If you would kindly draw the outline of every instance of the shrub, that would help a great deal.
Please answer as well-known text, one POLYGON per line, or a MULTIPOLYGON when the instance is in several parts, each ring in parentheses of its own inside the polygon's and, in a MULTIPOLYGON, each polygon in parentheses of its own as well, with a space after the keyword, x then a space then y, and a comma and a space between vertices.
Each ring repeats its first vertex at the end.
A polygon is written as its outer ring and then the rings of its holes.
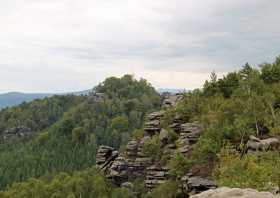
POLYGON ((174 143, 178 138, 178 134, 175 132, 173 131, 175 130, 169 129, 168 130, 168 140, 170 143, 174 143))
POLYGON ((143 151, 144 155, 148 156, 152 158, 152 160, 157 161, 155 160, 160 160, 162 156, 162 144, 160 140, 158 135, 155 135, 150 139, 145 142, 143 146, 143 151))
POLYGON ((279 153, 275 152, 261 153, 257 155, 248 154, 242 158, 231 153, 225 148, 221 153, 220 161, 219 165, 215 171, 215 176, 220 186, 236 187, 241 188, 252 188, 260 190, 268 191, 274 188, 279 186, 280 172, 280 164, 279 153))
POLYGON ((170 172, 169 172, 171 176, 178 177, 178 176, 180 177, 184 176, 191 167, 193 163, 191 160, 187 159, 184 155, 180 153, 176 153, 174 157, 169 161, 168 166, 170 168, 170 172))
POLYGON ((173 181, 168 181, 165 183, 160 185, 155 189, 154 190, 151 195, 151 198, 176 198, 178 195, 179 184, 177 182, 173 181))
POLYGON ((140 140, 144 135, 144 131, 141 129, 135 129, 132 133, 132 137, 137 140, 140 140))
POLYGON ((84 143, 86 139, 87 134, 86 133, 86 132, 83 127, 77 127, 73 129, 72 132, 72 141, 75 143, 84 143))

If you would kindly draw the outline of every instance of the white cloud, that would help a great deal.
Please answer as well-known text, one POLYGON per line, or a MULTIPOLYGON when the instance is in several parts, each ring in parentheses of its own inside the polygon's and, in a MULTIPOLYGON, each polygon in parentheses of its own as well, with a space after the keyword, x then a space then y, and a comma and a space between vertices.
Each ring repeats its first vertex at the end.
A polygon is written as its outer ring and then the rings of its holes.
POLYGON ((43 92, 77 90, 86 89, 95 85, 106 77, 113 75, 119 76, 126 73, 131 73, 149 79, 156 87, 174 87, 190 89, 201 86, 212 70, 221 73, 236 69, 248 60, 254 64, 272 60, 280 52, 280 27, 278 23, 280 15, 278 11, 280 4, 279 0, 272 0, 268 3, 264 0, 232 0, 226 1, 220 0, 91 0, 10 0, 0 5, 0 92, 13 90, 43 92))

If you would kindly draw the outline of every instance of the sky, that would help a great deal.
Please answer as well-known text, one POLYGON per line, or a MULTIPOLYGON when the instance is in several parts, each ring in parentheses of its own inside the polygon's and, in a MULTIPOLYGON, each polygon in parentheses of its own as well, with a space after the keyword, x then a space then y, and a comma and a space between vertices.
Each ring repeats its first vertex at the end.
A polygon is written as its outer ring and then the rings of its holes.
POLYGON ((238 69, 247 62, 255 66, 265 62, 272 62, 280 53, 280 14, 279 10, 280 0, 143 0, 10 0, 1 2, 0 11, 0 92, 18 91, 27 92, 60 92, 84 90, 91 88, 110 76, 121 76, 125 74, 132 74, 137 78, 145 78, 157 88, 177 88, 192 89, 201 87, 211 71, 215 71, 220 76, 238 69))

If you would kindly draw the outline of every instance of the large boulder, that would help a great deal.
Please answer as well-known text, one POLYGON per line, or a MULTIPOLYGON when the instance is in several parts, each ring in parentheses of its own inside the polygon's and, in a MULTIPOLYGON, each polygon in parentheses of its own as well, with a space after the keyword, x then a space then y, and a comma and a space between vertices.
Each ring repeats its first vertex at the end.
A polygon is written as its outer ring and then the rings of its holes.
POLYGON ((197 194, 210 189, 214 189, 218 187, 217 186, 216 183, 212 180, 210 179, 197 176, 186 176, 182 178, 184 190, 189 194, 197 194))
POLYGON ((190 198, 278 198, 280 197, 269 192, 259 192, 255 190, 251 189, 240 189, 236 188, 220 187, 222 188, 214 189, 213 191, 213 189, 203 192, 203 193, 191 196, 190 198))
POLYGON ((250 136, 249 139, 249 140, 246 145, 249 152, 252 151, 261 151, 274 150, 278 148, 280 143, 278 139, 276 138, 272 138, 262 139, 262 140, 254 136, 250 136))

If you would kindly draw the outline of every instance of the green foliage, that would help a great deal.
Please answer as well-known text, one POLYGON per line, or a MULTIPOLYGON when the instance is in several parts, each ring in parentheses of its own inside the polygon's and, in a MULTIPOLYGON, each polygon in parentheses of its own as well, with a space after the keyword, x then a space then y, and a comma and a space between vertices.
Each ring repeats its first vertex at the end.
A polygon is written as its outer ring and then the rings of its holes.
POLYGON ((269 84, 276 83, 280 82, 280 56, 278 56, 273 64, 268 64, 268 63, 261 65, 261 73, 262 71, 261 77, 264 81, 264 82, 269 84))
POLYGON ((158 135, 154 135, 152 138, 145 141, 143 147, 143 151, 144 155, 151 157, 153 161, 159 161, 161 159, 162 155, 162 144, 160 140, 158 135))
POLYGON ((132 196, 128 190, 120 188, 116 188, 111 185, 109 181, 107 181, 105 177, 99 173, 94 169, 90 169, 80 172, 75 172, 72 174, 61 173, 53 178, 48 180, 44 179, 29 179, 25 182, 21 183, 15 183, 4 192, 3 191, 0 195, 3 198, 66 198, 81 198, 79 197, 88 198, 96 197, 105 198, 131 198, 132 196))
POLYGON ((133 131, 132 134, 132 138, 137 139, 135 140, 140 140, 144 135, 144 130, 142 129, 137 129, 133 131))
POLYGON ((72 141, 75 143, 84 143, 86 140, 87 134, 84 128, 82 127, 76 127, 78 128, 74 128, 72 131, 72 141))
MULTIPOLYGON (((26 182, 14 184, 1 194, 0 197, 70 197, 131 197, 130 192, 125 189, 115 188, 111 186, 103 176, 91 171, 77 172, 73 173, 73 171, 86 169, 94 164, 97 146, 103 144, 109 145, 118 148, 126 143, 131 135, 137 140, 143 137, 142 129, 146 114, 159 108, 160 98, 151 85, 142 79, 138 81, 128 74, 120 78, 109 78, 95 88, 94 92, 104 94, 104 100, 98 102, 92 101, 92 96, 86 97, 76 97, 72 96, 62 97, 55 97, 36 101, 0 111, 0 131, 20 125, 26 126, 37 132, 35 136, 28 140, 24 139, 13 140, 13 142, 0 144, 0 188, 5 188, 15 182, 26 182), (59 174, 52 179, 52 174, 59 174), (29 179, 33 177, 43 179, 29 179), (63 174, 58 172, 68 172, 63 174)), ((210 81, 206 81, 202 90, 195 90, 185 94, 185 99, 174 108, 168 109, 161 124, 163 128, 168 128, 176 116, 180 116, 183 122, 200 122, 204 128, 203 133, 187 158, 179 154, 175 155, 167 164, 171 169, 170 174, 176 177, 184 175, 192 165, 203 164, 218 165, 215 170, 215 176, 219 184, 232 187, 255 188, 262 190, 270 190, 280 184, 280 161, 278 152, 270 152, 257 155, 246 155, 242 158, 225 149, 227 145, 242 150, 250 135, 263 136, 280 134, 280 58, 278 57, 274 63, 262 65, 260 71, 246 63, 240 71, 232 72, 219 79, 213 71, 210 81)), ((167 158, 163 153, 163 146, 157 134, 144 143, 143 150, 144 154, 161 163, 167 158)), ((170 181, 161 185, 152 193, 150 197, 177 198, 178 182, 170 181)), ((169 142, 174 142, 178 135, 172 131, 168 131, 169 142)), ((139 187, 138 192, 144 196, 143 181, 139 181, 139 187)))
POLYGON ((190 159, 186 158, 183 154, 179 153, 176 153, 170 161, 169 160, 168 166, 170 169, 169 174, 170 172, 170 175, 176 178, 181 177, 185 175, 192 165, 193 163, 190 159))
POLYGON ((179 196, 177 190, 178 192, 179 186, 178 182, 172 181, 171 180, 158 186, 152 193, 150 197, 153 198, 177 198, 179 196))
POLYGON ((267 191, 272 190, 276 187, 279 187, 280 177, 280 157, 278 152, 261 153, 258 155, 246 155, 242 158, 231 153, 226 149, 221 152, 220 163, 216 171, 216 178, 220 186, 236 187, 241 188, 252 188, 257 189, 261 191, 267 191))
POLYGON ((0 124, 6 123, 4 127, 14 127, 19 122, 24 124, 26 119, 38 124, 35 128, 39 130, 34 137, 27 140, 19 139, 17 143, 13 142, 0 144, 0 190, 14 182, 23 181, 31 177, 37 178, 42 176, 46 176, 60 172, 71 172, 77 170, 82 170, 95 164, 95 158, 98 145, 104 144, 112 146, 117 149, 127 142, 133 130, 142 128, 146 113, 159 109, 160 98, 153 88, 144 80, 138 81, 127 75, 121 78, 115 78, 107 80, 95 88, 96 91, 105 93, 104 100, 99 102, 93 101, 92 96, 78 97, 70 96, 64 97, 53 97, 42 100, 39 106, 40 101, 35 101, 28 104, 24 104, 24 111, 20 110, 22 106, 4 110, 0 112, 0 119, 4 120, 0 124), (48 122, 44 125, 40 124, 46 117, 54 122, 48 122), (29 112, 32 116, 26 114, 25 112, 29 112), (22 117, 23 121, 16 119, 22 117), (59 110, 53 110, 53 106, 59 110), (58 104, 63 105, 60 109, 58 104), (32 113, 36 108, 36 113, 32 113))
POLYGON ((167 131, 168 131, 168 142, 172 143, 176 143, 174 142, 178 139, 178 135, 175 131, 174 133, 174 130, 169 128, 167 131))
POLYGON ((48 127, 60 119, 64 112, 68 111, 70 108, 74 107, 84 101, 86 98, 82 96, 67 95, 65 96, 55 96, 48 98, 42 99, 38 99, 34 101, 28 103, 24 103, 18 106, 4 109, 0 111, 0 134, 6 129, 19 126, 24 126, 29 128, 34 132, 42 130, 48 127))
POLYGON ((128 189, 122 188, 115 188, 112 193, 111 198, 133 198, 135 197, 132 192, 131 193, 128 189))

